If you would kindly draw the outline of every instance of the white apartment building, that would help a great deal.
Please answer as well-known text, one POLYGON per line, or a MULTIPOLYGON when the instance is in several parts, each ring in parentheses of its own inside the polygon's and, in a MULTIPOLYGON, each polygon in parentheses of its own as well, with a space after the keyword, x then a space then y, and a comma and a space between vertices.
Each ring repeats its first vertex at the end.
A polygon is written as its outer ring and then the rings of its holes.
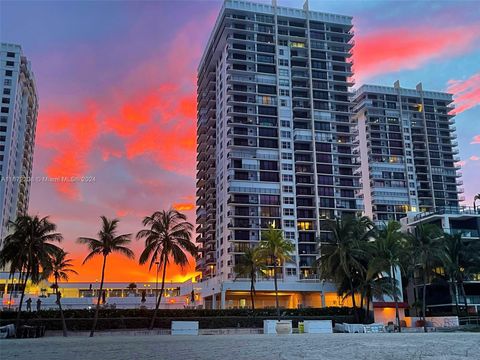
MULTIPOLYGON (((306 6, 302 9, 234 0, 225 0, 198 68, 197 189, 197 241, 202 247, 196 269, 202 272, 202 295, 211 307, 236 307, 249 305, 248 291, 250 287, 248 279, 237 279, 233 269, 245 249, 259 243, 262 230, 272 225, 283 230, 285 238, 295 244, 296 249, 290 260, 279 271, 281 305, 285 307, 335 305, 342 305, 333 285, 319 282, 314 269, 318 251, 317 240, 327 241, 331 235, 325 228, 325 221, 346 215, 358 215, 363 206, 354 193, 359 188, 359 177, 355 172, 354 137, 348 90, 353 85, 351 81, 352 17, 311 11, 306 6)), ((273 305, 273 279, 259 279, 257 286, 258 307, 273 305)))
POLYGON ((370 85, 363 85, 353 94, 353 100, 358 143, 355 152, 359 155, 361 167, 356 171, 361 175, 361 187, 359 193, 365 204, 365 214, 380 224, 392 220, 399 220, 406 216, 407 212, 425 212, 444 207, 455 208, 463 201, 459 169, 455 162, 459 161, 453 115, 449 113, 453 108, 451 94, 423 90, 421 83, 414 89, 401 88, 398 80, 393 87, 370 85))
POLYGON ((31 68, 31 64, 23 54, 20 45, 2 43, 0 51, 0 82, 2 95, 0 121, 0 244, 6 234, 6 226, 10 220, 15 220, 18 215, 26 213, 28 208, 30 186, 38 108, 38 102, 34 76, 31 68))

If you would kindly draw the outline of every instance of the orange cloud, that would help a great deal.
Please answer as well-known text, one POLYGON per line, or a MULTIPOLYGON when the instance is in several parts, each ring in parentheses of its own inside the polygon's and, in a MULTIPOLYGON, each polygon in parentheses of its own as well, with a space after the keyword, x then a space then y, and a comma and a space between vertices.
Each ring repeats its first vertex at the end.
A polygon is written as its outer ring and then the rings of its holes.
POLYGON ((195 204, 191 203, 174 203, 173 206, 173 208, 179 211, 187 211, 194 210, 195 208, 195 204))
POLYGON ((474 41, 480 38, 480 25, 474 25, 445 28, 412 28, 406 27, 383 29, 358 37, 353 51, 354 55, 356 76, 358 84, 366 78, 381 74, 407 69, 414 69, 424 65, 431 60, 458 56, 472 50, 474 41))
POLYGON ((448 86, 447 91, 454 94, 454 98, 456 107, 453 113, 458 114, 472 108, 480 104, 480 73, 476 73, 469 78, 465 80, 448 80, 448 86))
POLYGON ((65 181, 60 178, 65 177, 79 177, 87 175, 86 172, 89 168, 86 158, 91 149, 95 139, 99 131, 99 127, 97 121, 98 111, 96 106, 91 102, 85 111, 80 113, 67 113, 61 110, 55 109, 48 109, 40 111, 37 132, 38 145, 53 151, 53 157, 51 158, 50 163, 45 169, 45 174, 51 178, 60 194, 68 198, 79 198, 79 193, 74 181, 65 181))

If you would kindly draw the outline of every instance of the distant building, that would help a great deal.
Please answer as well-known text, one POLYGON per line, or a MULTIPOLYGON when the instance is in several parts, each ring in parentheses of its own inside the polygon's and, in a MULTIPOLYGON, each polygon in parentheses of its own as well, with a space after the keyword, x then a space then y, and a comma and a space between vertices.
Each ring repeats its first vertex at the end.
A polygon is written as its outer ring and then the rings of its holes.
POLYGON ((28 209, 36 128, 38 109, 38 101, 34 75, 31 68, 31 64, 23 54, 21 47, 18 45, 2 43, 0 51, 0 83, 2 96, 0 122, 0 244, 7 233, 6 226, 10 220, 15 220, 18 215, 25 214, 28 209))
MULTIPOLYGON (((432 224, 436 225, 446 233, 451 234, 462 234, 462 238, 469 242, 473 241, 477 242, 480 241, 480 210, 466 207, 440 207, 428 212, 418 213, 409 213, 408 216, 402 219, 402 226, 404 231, 414 231, 415 227, 421 224, 432 224)), ((449 285, 446 281, 430 281, 434 278, 430 277, 426 293, 426 300, 428 312, 432 314, 455 311, 455 299, 452 295, 450 290, 449 285)), ((467 274, 463 281, 463 285, 465 292, 465 296, 461 291, 457 294, 459 305, 463 308, 465 303, 467 304, 468 312, 472 314, 476 314, 480 313, 480 273, 467 274)), ((415 273, 414 285, 418 298, 421 298, 423 289, 423 274, 419 271, 415 273)), ((410 305, 413 303, 413 288, 408 291, 410 305)))
MULTIPOLYGON (((154 282, 105 282, 103 289, 105 296, 105 306, 119 309, 142 308, 150 309, 155 308, 156 296, 160 291, 161 284, 154 282)), ((189 280, 181 283, 175 282, 166 282, 160 308, 165 309, 202 308, 203 304, 201 296, 201 288, 198 283, 189 280)), ((62 305, 64 309, 86 309, 94 307, 97 302, 99 291, 99 282, 59 282, 59 288, 62 298, 62 305)), ((16 278, 11 279, 7 272, 0 272, 0 298, 2 302, 0 309, 15 309, 19 304, 22 286, 16 278)), ((34 303, 39 298, 42 302, 42 309, 57 309, 55 290, 51 287, 52 283, 48 281, 43 281, 38 284, 33 284, 29 281, 26 288, 23 309, 25 309, 25 301, 30 297, 34 303)))
POLYGON ((423 90, 420 83, 415 90, 402 88, 397 80, 394 87, 371 85, 362 85, 354 94, 353 98, 358 144, 356 151, 360 157, 361 188, 360 193, 365 205, 365 214, 379 224, 390 220, 399 220, 409 212, 429 212, 440 207, 458 207, 459 201, 463 201, 459 169, 457 164, 459 160, 454 123, 454 116, 450 112, 453 100, 451 94, 423 90))
MULTIPOLYGON (((321 284, 315 271, 315 262, 318 255, 317 240, 328 241, 332 234, 325 229, 325 222, 336 217, 361 214, 362 207, 355 194, 359 186, 359 176, 355 174, 354 134, 352 128, 349 95, 352 73, 351 50, 353 46, 352 17, 311 11, 306 7, 300 9, 243 1, 225 0, 199 65, 198 84, 197 164, 197 236, 201 257, 197 262, 197 270, 201 271, 204 284, 203 294, 212 307, 247 307, 249 283, 247 279, 237 279, 233 269, 246 249, 259 243, 262 231, 273 225, 283 230, 285 238, 295 244, 296 249, 291 258, 279 271, 280 305, 290 307, 305 306, 340 305, 333 284, 321 284)), ((272 276, 257 283, 259 307, 274 305, 272 276)))

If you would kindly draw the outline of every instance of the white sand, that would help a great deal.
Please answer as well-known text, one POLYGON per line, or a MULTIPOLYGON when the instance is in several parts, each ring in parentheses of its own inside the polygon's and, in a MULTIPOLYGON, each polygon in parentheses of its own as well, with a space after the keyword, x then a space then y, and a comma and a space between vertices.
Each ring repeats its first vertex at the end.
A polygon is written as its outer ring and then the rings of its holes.
POLYGON ((394 359, 411 360, 420 359, 424 360, 465 359, 473 360, 480 359, 480 333, 413 333, 403 334, 301 334, 277 336, 273 335, 154 336, 100 336, 92 338, 73 336, 68 338, 58 337, 49 337, 37 339, 9 340, 0 340, 0 358, 7 360, 55 360, 64 359, 71 360, 82 359, 108 360, 187 359, 220 359, 224 360, 257 359, 306 359, 359 360, 394 359))

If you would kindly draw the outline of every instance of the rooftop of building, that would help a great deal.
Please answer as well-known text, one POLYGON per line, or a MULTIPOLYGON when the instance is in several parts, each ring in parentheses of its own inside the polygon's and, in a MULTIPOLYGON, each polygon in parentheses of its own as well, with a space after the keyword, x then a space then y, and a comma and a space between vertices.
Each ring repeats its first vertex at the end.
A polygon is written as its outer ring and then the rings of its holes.
POLYGON ((346 25, 351 25, 352 20, 351 16, 321 12, 310 10, 308 0, 306 0, 303 9, 289 7, 279 6, 276 0, 272 0, 272 4, 270 4, 241 0, 225 0, 220 10, 201 59, 198 68, 199 69, 203 66, 206 56, 209 51, 216 33, 221 23, 224 12, 228 9, 246 12, 270 14, 272 15, 276 14, 280 16, 305 19, 308 13, 309 20, 327 22, 346 25))
POLYGON ((395 82, 398 86, 388 86, 368 84, 363 84, 354 92, 353 97, 354 99, 365 93, 390 94, 397 95, 399 90, 400 95, 404 96, 408 96, 419 97, 423 94, 423 97, 435 99, 440 100, 453 101, 453 95, 449 93, 434 91, 427 90, 423 90, 423 86, 420 82, 415 89, 407 88, 401 88, 399 82, 395 82))
POLYGON ((480 218, 480 208, 476 208, 464 206, 460 206, 456 207, 438 207, 432 210, 433 211, 414 213, 409 213, 406 219, 408 226, 413 226, 418 225, 422 223, 429 222, 435 219, 446 216, 450 218, 454 218, 457 220, 467 220, 473 218, 480 218))

